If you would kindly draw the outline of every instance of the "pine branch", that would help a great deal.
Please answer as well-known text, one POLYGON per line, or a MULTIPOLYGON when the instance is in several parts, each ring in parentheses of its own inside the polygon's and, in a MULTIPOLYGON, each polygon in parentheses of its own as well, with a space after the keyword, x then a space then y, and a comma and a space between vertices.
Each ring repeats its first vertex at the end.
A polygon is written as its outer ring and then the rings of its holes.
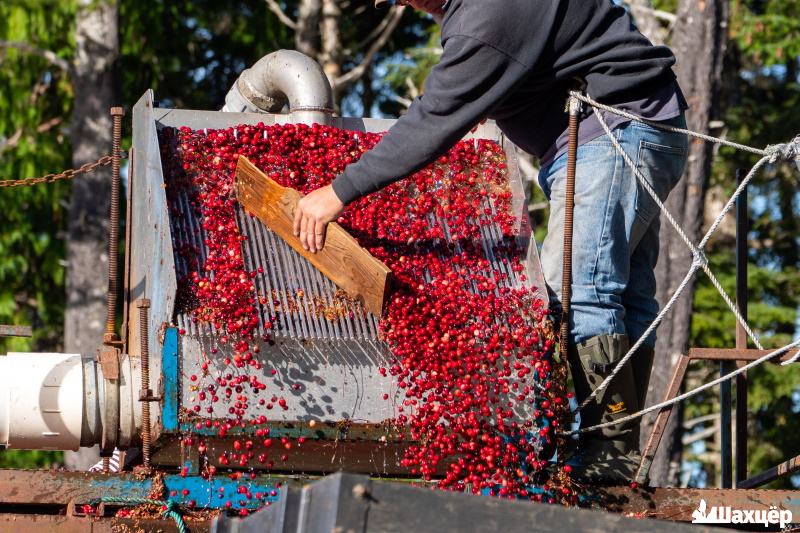
POLYGON ((379 37, 374 41, 365 54, 361 62, 355 67, 335 80, 333 84, 335 89, 351 84, 362 78, 371 64, 375 56, 386 44, 399 23, 405 10, 405 6, 394 6, 386 16, 388 22, 385 26, 379 37))
POLYGON ((0 49, 7 48, 15 49, 29 54, 44 58, 46 60, 52 65, 66 72, 70 71, 70 66, 69 62, 57 56, 56 52, 39 48, 24 42, 10 41, 0 41, 0 49))
POLYGON ((290 18, 283 10, 276 0, 265 0, 267 4, 269 9, 278 17, 279 21, 288 27, 293 30, 297 30, 297 23, 290 18))

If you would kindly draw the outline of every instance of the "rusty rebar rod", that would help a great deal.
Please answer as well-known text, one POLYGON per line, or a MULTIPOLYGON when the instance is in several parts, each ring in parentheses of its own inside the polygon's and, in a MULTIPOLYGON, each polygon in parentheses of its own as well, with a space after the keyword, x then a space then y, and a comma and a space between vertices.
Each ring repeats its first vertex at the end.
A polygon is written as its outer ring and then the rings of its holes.
POLYGON ((563 250, 560 336, 559 351, 562 361, 566 361, 568 356, 568 350, 570 326, 570 318, 572 271, 572 261, 575 183, 580 103, 575 97, 570 97, 568 105, 569 114, 566 187, 564 211, 563 250))
POLYGON ((121 140, 122 120, 125 110, 121 107, 112 107, 110 111, 113 123, 112 140, 112 177, 109 222, 108 271, 107 308, 106 330, 104 336, 104 343, 109 345, 116 344, 119 340, 116 331, 116 312, 118 285, 118 255, 119 233, 120 174, 121 156, 121 140))
POLYGON ((145 298, 137 300, 137 308, 139 309, 140 343, 141 385, 140 395, 141 409, 141 433, 143 466, 146 470, 150 468, 151 442, 150 411, 150 402, 153 395, 150 389, 149 364, 149 316, 150 300, 145 298))

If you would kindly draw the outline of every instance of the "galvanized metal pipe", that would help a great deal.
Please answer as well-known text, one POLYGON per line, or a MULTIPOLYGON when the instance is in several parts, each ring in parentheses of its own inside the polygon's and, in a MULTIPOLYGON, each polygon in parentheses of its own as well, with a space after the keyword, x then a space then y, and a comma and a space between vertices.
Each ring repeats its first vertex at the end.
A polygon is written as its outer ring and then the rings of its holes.
POLYGON ((277 113, 287 106, 293 122, 308 124, 318 123, 329 124, 333 111, 333 99, 331 86, 321 66, 311 58, 299 52, 290 50, 280 50, 263 57, 250 68, 243 71, 225 98, 225 105, 221 111, 236 112, 277 113))

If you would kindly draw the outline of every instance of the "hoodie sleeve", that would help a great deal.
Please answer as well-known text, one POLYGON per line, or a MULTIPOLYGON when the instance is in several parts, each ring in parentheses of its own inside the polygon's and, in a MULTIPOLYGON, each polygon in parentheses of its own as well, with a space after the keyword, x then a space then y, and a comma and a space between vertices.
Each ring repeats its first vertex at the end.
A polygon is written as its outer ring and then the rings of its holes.
POLYGON ((425 83, 424 94, 413 102, 407 113, 398 120, 373 149, 363 154, 360 160, 350 165, 332 183, 334 191, 341 201, 347 204, 388 185, 425 167, 448 150, 478 123, 489 115, 493 108, 508 95, 525 74, 524 66, 496 48, 468 36, 452 35, 445 41, 441 61, 433 68, 425 83))

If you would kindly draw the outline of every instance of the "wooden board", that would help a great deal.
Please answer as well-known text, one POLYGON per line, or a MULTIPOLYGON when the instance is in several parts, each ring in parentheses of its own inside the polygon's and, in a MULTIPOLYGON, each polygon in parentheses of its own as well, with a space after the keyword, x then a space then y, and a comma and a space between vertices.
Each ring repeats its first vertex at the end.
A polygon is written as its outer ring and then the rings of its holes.
POLYGON ((245 157, 240 156, 237 165, 235 189, 239 202, 322 273, 351 296, 362 301, 366 309, 377 316, 381 315, 391 272, 389 268, 365 249, 345 230, 335 222, 327 224, 324 248, 315 254, 304 250, 300 241, 293 233, 294 210, 302 195, 296 190, 281 186, 262 172, 245 157))

